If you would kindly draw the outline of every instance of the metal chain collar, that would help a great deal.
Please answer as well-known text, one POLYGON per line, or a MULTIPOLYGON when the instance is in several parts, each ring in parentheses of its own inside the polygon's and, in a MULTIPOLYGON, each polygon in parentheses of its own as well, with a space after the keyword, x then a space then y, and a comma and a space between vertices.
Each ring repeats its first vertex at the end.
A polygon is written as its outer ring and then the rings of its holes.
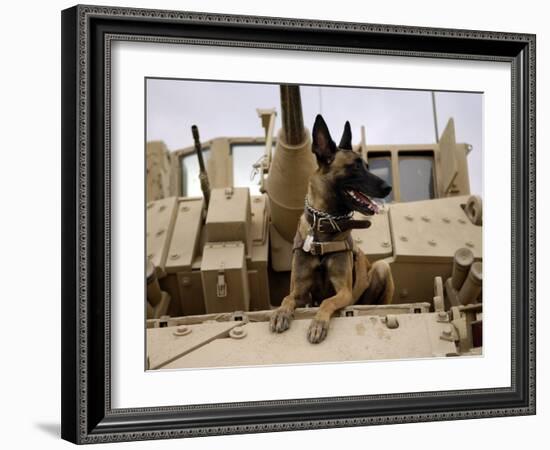
POLYGON ((335 221, 339 220, 350 219, 353 215, 353 210, 348 213, 344 215, 338 215, 340 216, 333 215, 323 211, 318 210, 311 206, 308 201, 307 197, 306 195, 305 201, 305 205, 306 209, 308 209, 313 216, 318 216, 331 220, 335 221))

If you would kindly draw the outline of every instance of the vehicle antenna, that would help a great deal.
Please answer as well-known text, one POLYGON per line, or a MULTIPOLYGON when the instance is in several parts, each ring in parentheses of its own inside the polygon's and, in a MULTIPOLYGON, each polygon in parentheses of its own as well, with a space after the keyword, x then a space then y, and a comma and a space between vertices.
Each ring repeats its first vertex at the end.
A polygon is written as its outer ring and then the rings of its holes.
POLYGON ((438 143, 439 141, 438 123, 437 119, 437 115, 435 97, 435 92, 431 91, 432 106, 433 112, 434 126, 435 138, 435 142, 438 143))

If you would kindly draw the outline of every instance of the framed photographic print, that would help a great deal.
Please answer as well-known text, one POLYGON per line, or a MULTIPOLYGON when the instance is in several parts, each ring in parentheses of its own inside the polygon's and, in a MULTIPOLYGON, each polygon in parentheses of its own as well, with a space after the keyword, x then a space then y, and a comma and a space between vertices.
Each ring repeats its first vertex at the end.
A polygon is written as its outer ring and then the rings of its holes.
POLYGON ((86 443, 535 414, 535 35, 89 6, 76 6, 62 12, 62 185, 63 189, 62 396, 62 437, 73 442, 86 443))

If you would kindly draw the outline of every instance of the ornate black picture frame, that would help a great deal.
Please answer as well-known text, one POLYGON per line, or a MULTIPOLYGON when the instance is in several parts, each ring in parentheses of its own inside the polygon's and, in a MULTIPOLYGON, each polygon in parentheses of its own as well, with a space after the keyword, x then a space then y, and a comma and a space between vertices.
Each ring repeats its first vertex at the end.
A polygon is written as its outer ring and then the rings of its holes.
POLYGON ((525 34, 256 17, 89 6, 76 6, 62 12, 62 438, 77 443, 87 443, 290 430, 535 414, 535 35, 525 34), (110 299, 110 181, 110 45, 115 40, 134 40, 163 43, 189 42, 199 44, 330 52, 338 52, 507 62, 511 64, 512 134, 512 285, 511 386, 504 388, 286 400, 128 409, 111 408, 110 299))

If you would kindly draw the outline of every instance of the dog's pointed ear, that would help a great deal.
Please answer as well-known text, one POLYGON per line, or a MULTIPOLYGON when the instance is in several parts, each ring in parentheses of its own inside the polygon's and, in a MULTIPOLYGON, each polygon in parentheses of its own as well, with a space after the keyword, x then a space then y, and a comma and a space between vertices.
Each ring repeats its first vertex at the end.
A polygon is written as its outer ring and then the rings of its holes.
POLYGON ((352 138, 351 127, 349 121, 346 121, 344 129, 339 146, 339 148, 347 150, 352 150, 352 138))
POLYGON ((330 135, 327 125, 321 115, 317 115, 315 121, 313 128, 312 135, 313 142, 312 143, 312 152, 316 155, 318 164, 321 165, 330 165, 334 159, 334 156, 337 151, 336 145, 330 135))

